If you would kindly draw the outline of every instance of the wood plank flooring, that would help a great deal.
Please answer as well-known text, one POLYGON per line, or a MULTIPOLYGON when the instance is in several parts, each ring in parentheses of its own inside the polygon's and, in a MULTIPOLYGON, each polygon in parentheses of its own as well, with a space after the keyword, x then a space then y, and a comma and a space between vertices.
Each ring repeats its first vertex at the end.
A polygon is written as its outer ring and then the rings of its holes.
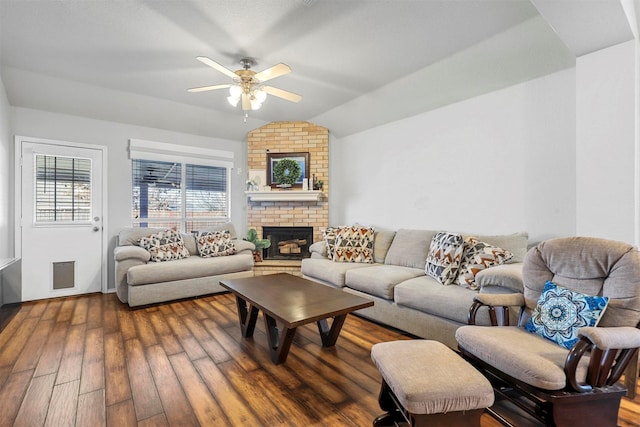
MULTIPOLYGON (((276 426, 370 426, 373 418, 381 412, 376 401, 381 377, 369 358, 374 343, 409 338, 399 333, 349 314, 335 349, 323 349, 315 324, 299 328, 286 364, 276 366, 271 361, 261 319, 252 340, 241 339, 234 298, 228 293, 133 310, 120 303, 114 294, 93 294, 77 297, 46 300, 22 304, 0 334, 0 426, 276 426)), ((633 401, 624 398, 619 423, 623 427, 640 425, 640 397, 633 401)), ((483 414, 482 427, 497 427, 499 423, 483 414)))

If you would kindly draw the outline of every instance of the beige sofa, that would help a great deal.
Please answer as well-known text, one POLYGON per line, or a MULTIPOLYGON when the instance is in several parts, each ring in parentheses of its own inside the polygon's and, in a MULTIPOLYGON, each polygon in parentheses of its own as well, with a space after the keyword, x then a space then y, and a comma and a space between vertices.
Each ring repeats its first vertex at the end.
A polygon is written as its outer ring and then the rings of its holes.
POLYGON ((207 229, 207 231, 229 230, 237 251, 234 255, 205 258, 199 256, 194 235, 182 235, 186 247, 191 255, 187 258, 161 262, 150 262, 150 252, 136 245, 142 237, 164 230, 159 228, 126 228, 119 232, 117 245, 114 250, 116 290, 119 300, 132 307, 227 291, 219 285, 220 279, 248 277, 253 276, 253 258, 254 244, 237 238, 233 224, 229 223, 207 229))
MULTIPOLYGON (((375 306, 358 311, 359 315, 399 329, 422 338, 440 341, 453 348, 458 348, 454 333, 458 327, 467 324, 467 316, 477 292, 457 285, 444 286, 433 278, 425 274, 425 264, 432 238, 440 230, 414 230, 402 229, 397 231, 377 230, 374 237, 374 264, 335 262, 327 258, 326 242, 317 242, 310 246, 311 258, 303 259, 301 268, 303 277, 374 300, 375 306)), ((481 241, 509 250, 515 255, 509 263, 489 268, 477 274, 476 281, 481 287, 479 293, 505 293, 522 292, 522 261, 527 251, 528 233, 519 233, 511 235, 486 236, 471 234, 481 241)), ((487 313, 478 313, 477 325, 490 325, 487 313)))

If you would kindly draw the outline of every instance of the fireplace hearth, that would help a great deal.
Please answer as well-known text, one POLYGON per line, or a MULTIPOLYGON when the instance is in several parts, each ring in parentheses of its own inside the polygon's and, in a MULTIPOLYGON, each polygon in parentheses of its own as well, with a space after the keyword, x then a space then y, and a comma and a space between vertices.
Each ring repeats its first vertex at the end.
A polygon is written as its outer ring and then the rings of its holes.
POLYGON ((266 260, 297 260, 310 257, 309 247, 313 242, 313 227, 263 227, 263 238, 270 240, 271 244, 269 248, 263 250, 263 258, 266 260))

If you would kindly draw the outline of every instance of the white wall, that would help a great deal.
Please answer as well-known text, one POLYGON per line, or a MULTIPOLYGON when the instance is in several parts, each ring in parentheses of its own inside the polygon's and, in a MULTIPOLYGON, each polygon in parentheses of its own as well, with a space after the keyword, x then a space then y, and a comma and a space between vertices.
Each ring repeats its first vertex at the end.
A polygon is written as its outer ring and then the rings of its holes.
POLYGON ((635 102, 637 80, 635 72, 635 42, 631 41, 579 57, 576 64, 577 107, 576 111, 577 131, 577 190, 577 234, 608 238, 634 243, 637 226, 636 219, 636 157, 636 132, 635 125, 637 118, 635 102))
POLYGON ((0 78, 0 258, 10 257, 13 253, 13 232, 12 223, 13 213, 12 192, 13 150, 10 125, 10 107, 4 85, 0 78))
POLYGON ((232 171, 232 220, 242 236, 246 231, 246 203, 244 194, 246 161, 246 145, 242 142, 212 138, 131 125, 90 119, 82 117, 59 114, 38 110, 12 107, 12 121, 14 133, 17 135, 107 146, 108 158, 107 183, 108 187, 107 220, 109 251, 106 255, 108 260, 109 288, 113 288, 114 284, 112 251, 115 245, 115 237, 121 228, 131 226, 131 165, 128 155, 128 140, 133 138, 198 147, 233 151, 235 165, 243 170, 242 175, 232 171))
POLYGON ((332 196, 330 202, 330 221, 332 225, 356 222, 391 228, 422 228, 464 231, 481 234, 529 231, 532 242, 552 236, 575 234, 575 70, 563 71, 340 139, 331 138, 330 145, 332 196))

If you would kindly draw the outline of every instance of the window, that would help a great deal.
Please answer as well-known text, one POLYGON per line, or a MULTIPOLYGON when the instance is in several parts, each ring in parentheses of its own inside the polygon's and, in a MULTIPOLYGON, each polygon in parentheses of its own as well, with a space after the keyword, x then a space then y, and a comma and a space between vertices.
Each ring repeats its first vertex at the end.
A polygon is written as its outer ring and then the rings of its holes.
MULTIPOLYGON (((201 158, 185 156, 183 152, 176 156, 175 150, 188 150, 188 148, 153 142, 154 152, 143 152, 133 139, 131 143, 132 161, 132 216, 134 226, 174 228, 183 232, 191 232, 230 220, 230 195, 229 188, 231 163, 213 160, 200 152, 201 158), (171 154, 166 154, 166 145, 172 148, 171 154)), ((135 141, 139 144, 146 144, 146 141, 135 141)), ((221 153, 211 150, 206 150, 215 154, 221 153)))
POLYGON ((91 221, 91 160, 86 158, 78 158, 35 154, 35 190, 34 217, 35 223, 85 223, 91 221))

